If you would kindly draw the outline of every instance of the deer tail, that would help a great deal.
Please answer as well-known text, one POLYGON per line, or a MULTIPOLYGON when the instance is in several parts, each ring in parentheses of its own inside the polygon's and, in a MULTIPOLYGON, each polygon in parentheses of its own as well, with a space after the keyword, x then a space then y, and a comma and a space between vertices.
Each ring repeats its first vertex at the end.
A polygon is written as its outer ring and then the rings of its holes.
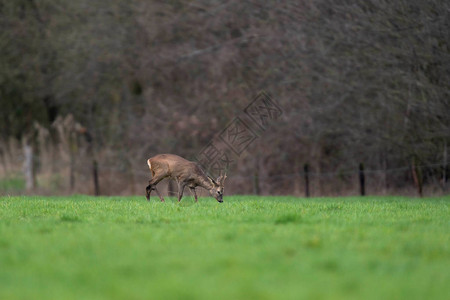
POLYGON ((150 170, 152 170, 150 159, 148 159, 147 162, 148 165, 150 170))

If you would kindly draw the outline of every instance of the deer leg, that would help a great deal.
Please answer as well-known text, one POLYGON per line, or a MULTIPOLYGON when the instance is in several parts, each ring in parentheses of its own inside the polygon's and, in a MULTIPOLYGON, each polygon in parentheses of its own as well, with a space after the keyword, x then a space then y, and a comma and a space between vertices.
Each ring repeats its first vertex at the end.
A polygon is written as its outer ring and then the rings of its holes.
POLYGON ((152 188, 151 185, 148 185, 146 188, 146 197, 147 201, 150 201, 150 196, 152 188))
POLYGON ((197 196, 196 192, 195 187, 192 187, 190 188, 193 193, 195 198, 195 202, 198 202, 197 196))
POLYGON ((149 185, 146 188, 146 197, 149 202, 150 200, 150 195, 152 190, 155 190, 159 197, 162 203, 163 201, 164 203, 164 199, 156 188, 156 186, 161 180, 165 178, 166 177, 154 177, 149 181, 149 185))
POLYGON ((180 182, 178 182, 178 202, 180 202, 183 195, 184 190, 185 186, 186 185, 180 182))
POLYGON ((163 198, 157 189, 155 185, 154 189, 158 195, 161 201, 161 202, 165 202, 164 198, 163 198))

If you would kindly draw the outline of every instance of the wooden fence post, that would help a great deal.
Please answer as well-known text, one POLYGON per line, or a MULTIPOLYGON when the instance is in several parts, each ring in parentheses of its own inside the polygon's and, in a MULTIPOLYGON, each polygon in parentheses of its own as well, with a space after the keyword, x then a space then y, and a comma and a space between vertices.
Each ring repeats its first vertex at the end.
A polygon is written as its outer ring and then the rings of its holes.
POLYGON ((310 197, 309 182, 309 166, 308 164, 304 164, 304 171, 305 187, 305 197, 310 197))
POLYGON ((170 177, 167 184, 167 195, 170 197, 176 195, 174 184, 176 182, 172 179, 170 177))
POLYGON ((100 194, 99 186, 98 175, 98 164, 96 160, 94 158, 93 163, 93 174, 94 184, 95 196, 99 196, 100 194))
POLYGON ((35 175, 34 164, 34 155, 32 146, 26 142, 25 141, 23 146, 24 152, 24 157, 23 170, 25 175, 26 183, 26 190, 29 191, 34 189, 35 185, 35 178, 34 173, 35 175))
POLYGON ((415 160, 413 157, 412 164, 412 174, 415 187, 416 186, 419 196, 422 197, 423 195, 423 189, 422 187, 423 183, 422 172, 420 166, 416 166, 415 160))
POLYGON ((445 193, 446 190, 447 172, 447 164, 448 166, 447 159, 447 141, 445 141, 444 144, 443 161, 443 165, 442 182, 442 188, 445 193))
POLYGON ((360 163, 359 166, 359 174, 360 190, 360 194, 361 196, 365 196, 365 178, 364 167, 363 163, 360 163))
POLYGON ((98 164, 94 154, 93 143, 93 138, 89 131, 85 128, 83 127, 79 129, 80 133, 84 134, 86 140, 88 144, 88 153, 93 157, 92 164, 93 179, 94 187, 94 192, 96 196, 100 196, 100 190, 98 176, 98 164))

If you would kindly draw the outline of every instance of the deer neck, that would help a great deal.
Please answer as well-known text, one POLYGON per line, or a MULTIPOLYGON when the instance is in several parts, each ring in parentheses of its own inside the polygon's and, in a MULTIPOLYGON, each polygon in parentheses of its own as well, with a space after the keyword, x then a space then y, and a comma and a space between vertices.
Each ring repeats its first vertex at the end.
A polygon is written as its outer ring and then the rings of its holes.
POLYGON ((214 188, 214 185, 207 176, 201 176, 198 181, 199 185, 200 186, 208 190, 210 190, 214 188))

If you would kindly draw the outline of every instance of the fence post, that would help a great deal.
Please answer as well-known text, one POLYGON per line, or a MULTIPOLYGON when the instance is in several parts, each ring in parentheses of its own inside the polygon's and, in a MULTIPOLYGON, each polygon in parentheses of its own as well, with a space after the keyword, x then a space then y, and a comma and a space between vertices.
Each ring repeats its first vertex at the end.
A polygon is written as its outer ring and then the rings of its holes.
POLYGON ((31 145, 26 142, 25 142, 23 146, 24 150, 24 157, 23 170, 25 174, 26 184, 26 190, 29 191, 33 189, 34 189, 35 185, 34 166, 34 160, 33 149, 31 145))
POLYGON ((309 182, 309 166, 308 164, 304 164, 304 171, 305 187, 305 197, 310 197, 309 182))
POLYGON ((170 178, 169 178, 167 186, 167 194, 169 197, 173 196, 177 194, 174 190, 175 190, 174 184, 174 180, 170 178))
POLYGON ((412 174, 415 187, 416 186, 419 196, 422 197, 423 195, 423 191, 422 186, 423 182, 422 177, 422 173, 420 167, 421 166, 416 166, 415 159, 416 158, 413 158, 412 163, 412 174))
POLYGON ((96 196, 100 196, 100 190, 98 176, 98 164, 94 154, 93 143, 93 138, 91 134, 86 128, 83 127, 79 129, 79 133, 84 134, 86 140, 88 144, 88 153, 93 157, 92 164, 93 179, 94 187, 94 192, 96 196))
POLYGON ((446 189, 447 173, 447 141, 445 141, 444 144, 443 162, 443 166, 442 181, 442 188, 445 193, 446 189))
POLYGON ((98 175, 98 164, 96 160, 94 158, 93 163, 93 174, 94 186, 95 196, 99 196, 100 194, 99 186, 98 175))
POLYGON ((359 176, 360 188, 360 192, 361 196, 365 196, 365 180, 364 165, 365 164, 361 163, 359 165, 359 176))

